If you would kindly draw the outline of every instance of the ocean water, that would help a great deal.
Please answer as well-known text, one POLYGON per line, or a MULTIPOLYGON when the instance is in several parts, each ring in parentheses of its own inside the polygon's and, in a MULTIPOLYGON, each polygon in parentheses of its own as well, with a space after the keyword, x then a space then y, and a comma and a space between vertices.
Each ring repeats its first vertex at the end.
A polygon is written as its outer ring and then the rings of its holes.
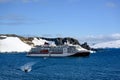
POLYGON ((105 49, 107 50, 102 50, 96 53, 90 54, 90 56, 88 57, 73 57, 55 58, 48 58, 32 57, 28 57, 24 56, 27 54, 23 53, 19 54, 12 53, 14 54, 0 54, 0 80, 120 80, 120 49, 105 49), (24 72, 27 68, 28 72, 24 72))

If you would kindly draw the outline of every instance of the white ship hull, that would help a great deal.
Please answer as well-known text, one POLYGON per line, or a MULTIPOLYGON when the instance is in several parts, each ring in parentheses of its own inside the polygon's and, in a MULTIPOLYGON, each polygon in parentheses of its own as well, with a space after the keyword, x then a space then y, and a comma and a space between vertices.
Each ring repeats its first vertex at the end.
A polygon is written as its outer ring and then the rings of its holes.
POLYGON ((89 56, 90 52, 90 51, 84 49, 80 49, 82 48, 78 46, 58 46, 54 47, 48 46, 39 46, 34 48, 26 55, 28 56, 43 57, 60 57, 73 56, 77 57, 82 56, 89 56))
POLYGON ((71 56, 75 57, 84 56, 82 57, 87 56, 91 55, 90 54, 90 52, 82 51, 83 52, 71 53, 58 54, 45 54, 33 53, 27 54, 27 56, 40 57, 71 57, 69 56, 73 57, 71 56))

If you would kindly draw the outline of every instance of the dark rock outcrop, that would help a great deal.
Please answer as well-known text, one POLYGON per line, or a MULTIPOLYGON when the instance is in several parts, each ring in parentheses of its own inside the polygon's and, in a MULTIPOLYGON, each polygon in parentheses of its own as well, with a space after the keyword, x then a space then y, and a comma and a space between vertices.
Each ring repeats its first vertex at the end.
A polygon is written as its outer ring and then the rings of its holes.
POLYGON ((54 41, 56 45, 64 45, 64 43, 69 42, 71 44, 76 45, 80 45, 80 43, 78 42, 79 41, 73 38, 68 37, 64 38, 48 38, 40 37, 43 39, 50 41, 54 41))
POLYGON ((88 50, 92 50, 91 49, 90 47, 87 43, 86 41, 85 43, 81 44, 81 48, 82 47, 88 50))

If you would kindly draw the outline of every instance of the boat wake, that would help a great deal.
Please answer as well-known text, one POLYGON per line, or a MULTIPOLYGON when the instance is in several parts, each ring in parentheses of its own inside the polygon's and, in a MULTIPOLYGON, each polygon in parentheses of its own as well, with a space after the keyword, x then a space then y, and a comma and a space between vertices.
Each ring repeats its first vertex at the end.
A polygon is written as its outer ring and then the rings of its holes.
POLYGON ((36 63, 34 62, 31 62, 27 63, 20 67, 21 70, 25 72, 30 72, 32 70, 32 66, 36 63))

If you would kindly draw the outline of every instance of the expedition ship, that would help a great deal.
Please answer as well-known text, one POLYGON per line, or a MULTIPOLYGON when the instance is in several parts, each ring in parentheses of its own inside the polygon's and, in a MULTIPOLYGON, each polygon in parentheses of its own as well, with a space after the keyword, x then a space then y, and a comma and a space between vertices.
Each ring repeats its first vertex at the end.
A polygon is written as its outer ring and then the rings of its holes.
POLYGON ((77 56, 75 57, 82 56, 89 56, 90 52, 90 51, 85 49, 78 45, 66 45, 56 46, 44 45, 40 45, 42 46, 37 46, 33 47, 27 55, 28 56, 32 56, 47 57, 58 57, 73 56, 77 56))

